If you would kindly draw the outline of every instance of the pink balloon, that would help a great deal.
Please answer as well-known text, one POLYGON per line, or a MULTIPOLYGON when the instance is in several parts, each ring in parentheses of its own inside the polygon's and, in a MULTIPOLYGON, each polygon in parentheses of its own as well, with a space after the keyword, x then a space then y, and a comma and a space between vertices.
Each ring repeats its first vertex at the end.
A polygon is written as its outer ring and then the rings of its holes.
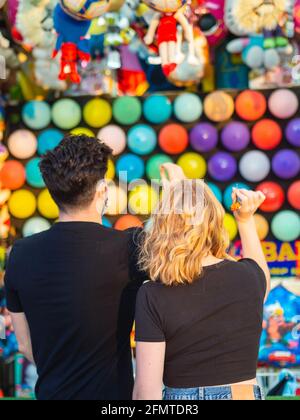
POLYGON ((25 160, 30 158, 36 154, 37 148, 37 139, 34 133, 28 130, 21 129, 16 131, 11 134, 8 140, 8 148, 11 154, 18 159, 25 160))
POLYGON ((126 146, 126 134, 124 130, 118 126, 114 125, 108 125, 100 130, 97 137, 112 149, 115 156, 120 154, 125 150, 126 146))
POLYGON ((288 119, 294 116, 297 112, 299 108, 299 101, 296 95, 293 91, 286 89, 280 89, 271 94, 269 101, 269 108, 271 113, 276 117, 280 119, 288 119))

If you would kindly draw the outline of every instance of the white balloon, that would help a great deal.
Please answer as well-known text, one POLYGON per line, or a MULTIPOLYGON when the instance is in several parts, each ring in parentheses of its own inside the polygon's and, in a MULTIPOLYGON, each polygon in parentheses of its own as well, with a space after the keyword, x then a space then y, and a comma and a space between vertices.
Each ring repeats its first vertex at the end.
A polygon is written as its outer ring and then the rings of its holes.
POLYGON ((271 170, 271 163, 267 155, 260 151, 250 151, 245 154, 240 161, 239 168, 240 172, 244 179, 250 182, 259 182, 265 179, 269 174, 271 170))

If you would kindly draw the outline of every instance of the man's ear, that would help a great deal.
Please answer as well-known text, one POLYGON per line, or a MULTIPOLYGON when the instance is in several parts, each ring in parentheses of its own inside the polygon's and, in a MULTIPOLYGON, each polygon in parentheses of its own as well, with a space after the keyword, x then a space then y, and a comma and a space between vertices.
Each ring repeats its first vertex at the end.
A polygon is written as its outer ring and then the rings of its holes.
POLYGON ((96 189, 96 195, 97 199, 102 199, 102 200, 106 199, 108 192, 108 188, 107 184, 105 180, 103 180, 99 182, 96 189))

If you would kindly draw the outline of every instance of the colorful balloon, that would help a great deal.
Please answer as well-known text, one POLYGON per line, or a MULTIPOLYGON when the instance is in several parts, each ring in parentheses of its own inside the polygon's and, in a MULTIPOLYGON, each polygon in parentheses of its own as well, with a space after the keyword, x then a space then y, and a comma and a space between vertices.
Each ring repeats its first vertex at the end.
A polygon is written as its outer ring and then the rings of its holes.
POLYGON ((71 132, 72 135, 81 136, 79 135, 84 135, 88 137, 94 138, 95 136, 94 132, 90 129, 85 127, 78 127, 74 129, 71 132))
POLYGON ((56 204, 47 189, 45 189, 39 194, 38 199, 38 209, 41 215, 47 219, 57 219, 59 216, 59 210, 56 204))
POLYGON ((265 150, 272 150, 278 147, 282 141, 283 135, 282 130, 279 124, 275 121, 268 119, 264 119, 255 124, 253 128, 252 133, 253 142, 258 149, 265 150))
POLYGON ((205 176, 207 172, 207 165, 205 159, 200 155, 196 153, 186 153, 180 157, 177 163, 183 170, 185 174, 188 179, 203 179, 205 176))
POLYGON ((266 218, 263 216, 259 214, 255 214, 254 217, 258 235, 260 240, 262 241, 266 239, 269 233, 270 229, 269 224, 266 218))
POLYGON ((273 235, 279 240, 285 242, 290 242, 300 238, 300 216, 296 212, 285 210, 287 211, 282 211, 276 214, 272 221, 271 228, 273 235))
POLYGON ((108 125, 100 130, 97 137, 108 146, 112 149, 114 157, 115 156, 120 155, 126 148, 126 134, 124 130, 120 127, 115 125, 108 125))
POLYGON ((209 182, 208 181, 207 185, 212 191, 220 203, 222 203, 223 199, 223 195, 221 190, 216 184, 209 182))
POLYGON ((52 119, 54 124, 59 128, 63 130, 70 130, 76 127, 80 124, 82 118, 82 114, 80 105, 76 101, 72 99, 65 98, 60 100, 56 101, 52 108, 52 119))
POLYGON ((56 148, 60 143, 64 137, 64 133, 56 129, 47 129, 39 134, 38 139, 38 153, 39 155, 43 155, 52 150, 56 148))
POLYGON ((25 183, 26 177, 24 166, 19 162, 14 160, 10 160, 5 162, 0 170, 0 189, 16 190, 22 188, 25 183))
POLYGON ((125 190, 114 185, 115 184, 110 184, 108 187, 108 206, 106 212, 107 215, 111 216, 115 216, 120 214, 124 214, 124 212, 127 212, 127 195, 125 190))
POLYGON ((36 209, 36 201, 35 197, 33 193, 27 190, 20 190, 13 192, 9 200, 8 204, 11 215, 18 219, 26 219, 30 217, 35 213, 36 209))
POLYGON ((232 122, 225 126, 222 132, 221 137, 222 142, 224 147, 230 151, 234 152, 238 152, 243 150, 247 148, 250 142, 251 135, 248 127, 246 124, 239 122, 232 122))
POLYGON ((0 144, 0 165, 9 157, 9 153, 6 147, 1 143, 0 144))
POLYGON ((190 133, 190 143, 192 148, 196 151, 201 153, 205 153, 215 149, 218 143, 218 131, 215 126, 209 123, 201 123, 194 126, 190 133))
POLYGON ((31 186, 35 188, 43 188, 45 187, 45 183, 42 176, 39 166, 41 159, 39 158, 34 158, 27 163, 26 168, 26 177, 27 183, 31 186))
POLYGON ((299 154, 295 151, 287 149, 283 149, 276 153, 274 157, 273 156, 272 167, 274 172, 279 178, 286 179, 291 179, 295 177, 299 174, 300 170, 300 159, 299 154))
POLYGON ((90 127, 95 128, 100 128, 106 126, 111 121, 112 117, 112 108, 110 104, 107 100, 96 98, 88 101, 84 107, 83 113, 83 117, 85 121, 90 127))
POLYGON ((151 127, 147 125, 140 124, 135 126, 129 130, 128 135, 128 146, 131 151, 136 154, 143 156, 151 154, 155 150, 157 143, 157 136, 155 130, 151 127))
POLYGON ((189 143, 189 139, 187 130, 182 126, 178 124, 169 124, 162 129, 159 134, 159 144, 162 150, 166 153, 172 155, 177 155, 183 153, 187 148, 189 143))
POLYGON ((203 112, 203 106, 201 100, 198 95, 190 93, 186 93, 178 96, 174 103, 174 111, 175 115, 179 121, 186 123, 191 123, 199 120, 203 112))
POLYGON ((299 101, 297 96, 292 90, 288 89, 279 89, 271 94, 269 101, 269 107, 270 111, 276 118, 283 119, 289 119, 295 115, 299 108, 299 101))
POLYGON ((145 171, 145 165, 143 160, 139 157, 133 154, 126 154, 121 156, 117 162, 116 167, 116 171, 119 179, 123 182, 127 182, 129 183, 135 180, 143 178, 145 171))
POLYGON ((119 98, 114 101, 113 108, 113 116, 117 122, 123 125, 132 125, 138 122, 142 115, 142 108, 141 103, 139 99, 134 97, 125 96, 119 98))
POLYGON ((300 181, 296 181, 289 187, 288 194, 288 200, 291 206, 296 209, 299 210, 300 210, 300 181))
POLYGON ((40 217, 35 217, 26 221, 24 225, 22 230, 23 234, 23 237, 28 237, 41 233, 50 229, 51 225, 48 220, 45 219, 40 217))
POLYGON ((43 129, 49 125, 51 121, 51 109, 49 104, 43 101, 31 101, 26 103, 23 107, 22 112, 22 118, 24 123, 31 129, 35 130, 39 130, 43 129))
POLYGON ((300 118, 296 118, 289 122, 289 124, 287 125, 285 134, 288 141, 291 145, 298 147, 300 147, 300 118))
POLYGON ((208 171, 211 177, 216 180, 222 182, 228 181, 232 179, 236 175, 237 171, 237 164, 236 160, 233 156, 228 153, 224 152, 218 152, 209 160, 208 167, 208 171))
POLYGON ((172 112, 172 104, 167 96, 159 95, 152 95, 145 100, 143 107, 144 116, 150 123, 155 124, 161 124, 167 121, 171 118, 172 112))
POLYGON ((271 164, 269 159, 267 155, 260 151, 250 151, 245 154, 240 161, 239 167, 241 175, 245 179, 250 182, 259 182, 265 179, 269 175, 271 168, 271 164))
POLYGON ((276 212, 281 209, 285 201, 285 193, 282 187, 278 184, 274 182, 270 182, 268 181, 262 183, 257 186, 256 190, 259 191, 263 192, 266 197, 266 199, 262 205, 261 205, 260 209, 265 212, 276 212))
POLYGON ((130 192, 129 197, 129 206, 130 210, 133 214, 142 215, 150 215, 154 211, 157 206, 159 202, 159 197, 158 193, 154 189, 147 185, 139 185, 130 192))
POLYGON ((32 157, 36 153, 37 149, 37 140, 35 135, 31 131, 21 129, 16 131, 12 133, 8 139, 8 148, 10 152, 15 158, 24 160, 32 157))
POLYGON ((204 103, 204 110, 206 115, 209 120, 216 122, 223 122, 230 119, 234 113, 234 102, 232 97, 228 94, 222 91, 216 91, 206 96, 204 103))
POLYGON ((112 224, 108 218, 104 217, 102 217, 102 226, 108 228, 112 228, 113 225, 112 224))
POLYGON ((114 162, 110 159, 108 161, 108 169, 106 173, 105 178, 107 180, 113 180, 115 177, 116 172, 115 167, 115 166, 114 162))
POLYGON ((123 216, 117 220, 114 227, 116 230, 123 231, 134 228, 141 228, 143 227, 143 223, 138 217, 131 215, 125 215, 123 216))
POLYGON ((267 110, 267 102, 265 96, 261 93, 250 90, 246 90, 238 95, 236 102, 236 111, 239 117, 244 120, 249 121, 256 121, 263 117, 267 110))
POLYGON ((158 154, 153 156, 147 161, 146 168, 146 174, 148 179, 151 180, 155 181, 159 181, 161 180, 161 176, 160 169, 163 164, 168 163, 173 163, 173 160, 167 155, 162 154, 158 154))
POLYGON ((232 199, 233 189, 235 188, 240 189, 251 190, 250 186, 244 183, 235 183, 230 185, 225 189, 223 197, 223 201, 224 205, 227 210, 231 210, 232 205, 233 203, 232 199))
POLYGON ((232 215, 227 213, 224 218, 224 226, 227 231, 229 235, 230 240, 233 241, 237 236, 238 232, 238 228, 237 223, 235 219, 232 215))

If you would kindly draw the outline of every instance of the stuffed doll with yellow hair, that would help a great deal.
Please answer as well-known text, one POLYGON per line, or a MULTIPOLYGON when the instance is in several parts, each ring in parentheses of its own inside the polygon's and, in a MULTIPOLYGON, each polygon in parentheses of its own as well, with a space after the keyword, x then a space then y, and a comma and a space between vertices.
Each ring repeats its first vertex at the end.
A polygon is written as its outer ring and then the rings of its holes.
POLYGON ((241 37, 227 44, 227 50, 233 54, 242 53, 243 60, 250 68, 255 69, 261 68, 272 69, 280 65, 280 54, 291 54, 290 40, 294 35, 294 12, 295 0, 226 0, 225 15, 225 21, 230 31, 234 34, 241 37))

